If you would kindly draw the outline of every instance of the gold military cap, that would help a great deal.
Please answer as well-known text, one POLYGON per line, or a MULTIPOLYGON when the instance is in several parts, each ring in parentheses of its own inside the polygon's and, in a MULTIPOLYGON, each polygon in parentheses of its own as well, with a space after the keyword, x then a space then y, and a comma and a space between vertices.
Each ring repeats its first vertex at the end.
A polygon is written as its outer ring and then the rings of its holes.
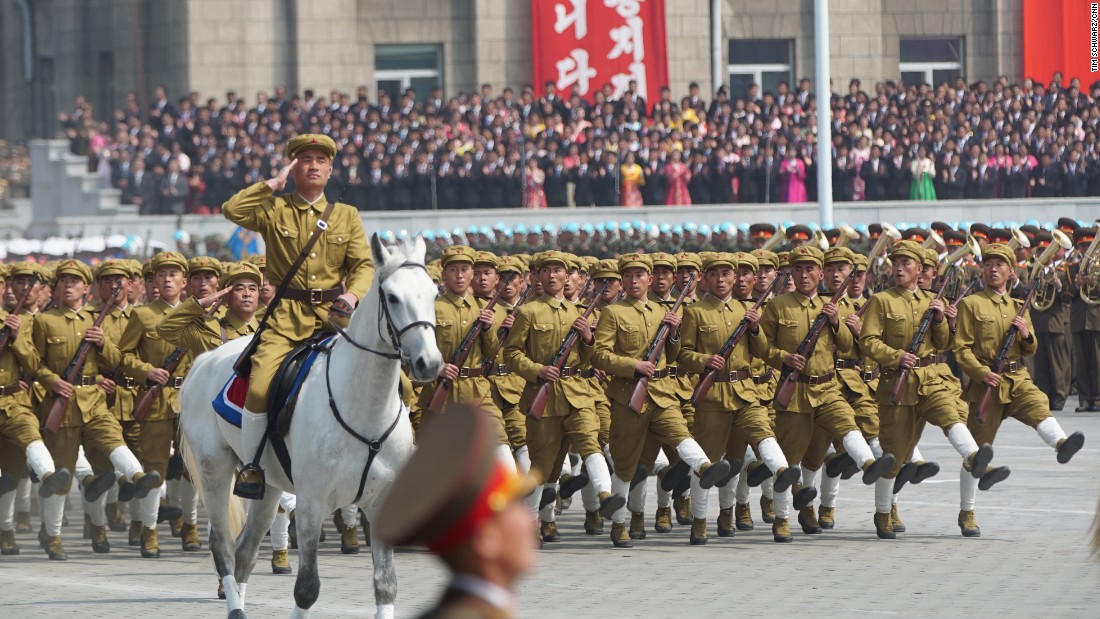
POLYGON ((860 254, 854 254, 853 259, 853 268, 855 272, 867 271, 869 268, 869 261, 866 255, 860 254))
POLYGON ((737 268, 746 267, 751 268, 754 273, 759 271, 760 264, 757 258, 752 253, 744 252, 736 252, 734 255, 737 261, 737 268))
POLYGON ((330 159, 335 158, 337 147, 335 141, 327 135, 319 134, 303 134, 291 138, 286 147, 285 154, 288 159, 294 159, 301 151, 312 149, 319 150, 328 155, 330 159))
POLYGON ((1003 260, 1010 266, 1015 266, 1016 262, 1015 252, 1006 244, 998 243, 988 243, 982 250, 982 258, 984 262, 991 258, 999 258, 1003 260))
POLYGON ((659 266, 676 270, 678 265, 676 257, 669 253, 663 252, 648 253, 648 256, 653 269, 659 266))
POLYGON ((846 247, 832 247, 824 253, 824 264, 836 263, 840 262, 844 263, 853 264, 855 253, 846 247))
POLYGON ((442 252, 440 260, 442 268, 446 268, 450 263, 459 263, 463 262, 473 264, 477 253, 472 247, 461 245, 456 245, 445 248, 442 252))
POLYGON ((209 271, 220 277, 223 271, 223 266, 221 262, 213 257, 205 256, 200 256, 189 259, 187 265, 187 271, 190 276, 199 272, 209 271))
POLYGON ((618 268, 620 275, 628 268, 642 268, 651 273, 653 268, 650 255, 638 253, 628 253, 619 257, 618 262, 618 268))
POLYGON ((894 258, 902 256, 910 258, 918 263, 922 263, 924 258, 923 253, 923 249, 917 241, 904 240, 894 243, 889 252, 890 257, 894 258))
POLYGON ((166 251, 159 253, 153 257, 150 267, 153 274, 160 269, 164 267, 174 267, 178 268, 186 275, 188 271, 188 265, 187 261, 183 255, 177 252, 166 251))
POLYGON ((812 263, 818 266, 823 266, 824 254, 819 248, 805 245, 792 249, 789 253, 789 261, 791 265, 802 263, 812 263))
POLYGON ((750 253, 757 258, 758 263, 762 266, 766 264, 770 264, 773 267, 778 269, 779 265, 779 257, 775 253, 768 250, 760 249, 756 249, 750 253))
POLYGON ((700 255, 692 252, 681 252, 675 255, 675 258, 677 262, 678 268, 688 267, 692 267, 698 270, 702 270, 703 266, 703 260, 700 255))
POLYGON ((240 280, 245 279, 253 282, 259 287, 263 287, 263 276, 256 264, 246 261, 238 263, 232 263, 228 264, 220 278, 219 283, 220 287, 224 288, 231 285, 240 280))
POLYGON ((127 260, 115 259, 102 261, 96 268, 94 272, 94 279, 98 280, 108 276, 122 276, 127 278, 131 277, 132 270, 127 260))
POLYGON ((572 267, 572 262, 567 253, 555 250, 547 250, 537 254, 533 257, 535 264, 535 269, 540 270, 545 266, 556 263, 561 265, 568 270, 572 267))
POLYGON ((79 277, 86 283, 91 283, 93 280, 91 268, 83 262, 73 259, 60 261, 55 271, 55 278, 59 278, 64 275, 73 275, 79 277))
POLYGON ((266 254, 255 254, 248 257, 247 261, 257 266, 257 267, 261 272, 266 270, 267 266, 267 261, 266 254))
POLYGON ((592 273, 592 277, 596 279, 622 279, 618 269, 618 262, 614 259, 599 260, 592 273))
POLYGON ((732 269, 737 269, 737 259, 734 254, 726 252, 713 252, 709 254, 704 262, 704 269, 708 271, 713 268, 719 268, 724 267, 732 269))

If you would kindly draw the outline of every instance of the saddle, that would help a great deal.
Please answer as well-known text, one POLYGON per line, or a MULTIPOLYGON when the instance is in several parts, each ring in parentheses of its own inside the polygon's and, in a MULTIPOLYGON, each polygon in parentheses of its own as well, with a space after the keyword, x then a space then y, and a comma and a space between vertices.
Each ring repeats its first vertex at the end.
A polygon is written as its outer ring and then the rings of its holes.
POLYGON ((268 392, 269 432, 272 436, 285 438, 289 430, 301 385, 317 357, 323 352, 327 352, 331 346, 332 333, 323 333, 315 336, 296 347, 284 358, 273 379, 268 392))

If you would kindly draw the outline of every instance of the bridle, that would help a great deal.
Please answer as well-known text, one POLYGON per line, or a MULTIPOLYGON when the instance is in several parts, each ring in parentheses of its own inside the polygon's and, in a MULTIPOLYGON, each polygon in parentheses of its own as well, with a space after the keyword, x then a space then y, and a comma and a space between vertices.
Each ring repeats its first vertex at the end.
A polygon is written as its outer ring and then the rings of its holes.
MULTIPOLYGON (((360 479, 356 496, 353 503, 357 504, 363 496, 367 479, 373 463, 384 443, 396 428, 402 416, 401 411, 403 405, 399 403, 398 413, 383 434, 377 439, 371 440, 354 430, 341 415, 333 394, 330 375, 331 363, 326 363, 325 378, 329 408, 336 420, 345 431, 369 449, 360 479)), ((394 353, 376 350, 355 341, 346 330, 333 322, 330 315, 329 323, 348 343, 361 350, 392 360, 404 359, 404 353, 401 347, 401 339, 405 333, 417 326, 424 326, 435 330, 435 322, 421 321, 414 321, 400 328, 395 327, 386 298, 385 291, 381 288, 386 278, 379 278, 379 309, 385 319, 389 341, 394 353)), ((404 262, 390 273, 406 267, 418 268, 427 271, 423 264, 412 262, 404 262)), ((379 339, 383 338, 380 325, 378 329, 379 339)), ((327 353, 331 351, 331 344, 323 351, 327 353)))
MULTIPOLYGON (((392 360, 405 359, 405 354, 401 346, 401 338, 410 330, 416 327, 423 326, 435 330, 436 326, 434 322, 424 321, 414 321, 400 328, 395 325, 390 311, 385 292, 382 288, 386 278, 379 278, 379 311, 384 318, 386 325, 389 344, 396 351, 392 353, 374 349, 353 339, 347 330, 333 322, 330 315, 329 323, 347 342, 356 348, 392 360)), ((418 268, 427 272, 426 267, 422 264, 407 261, 398 266, 390 275, 403 268, 418 268)), ((377 326, 379 338, 382 338, 381 326, 377 326)))

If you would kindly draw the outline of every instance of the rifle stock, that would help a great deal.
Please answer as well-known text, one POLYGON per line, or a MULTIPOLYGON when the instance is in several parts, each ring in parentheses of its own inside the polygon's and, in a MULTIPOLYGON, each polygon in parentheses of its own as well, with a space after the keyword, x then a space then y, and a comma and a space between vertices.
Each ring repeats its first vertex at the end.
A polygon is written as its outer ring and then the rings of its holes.
MULTIPOLYGON (((1012 325, 1007 332, 997 356, 991 367, 996 374, 1001 374, 1009 352, 1019 332, 1016 326, 1012 325)), ((977 418, 980 423, 985 423, 988 413, 988 408, 991 404, 995 388, 986 384, 977 412, 977 418)), ((1015 318, 1023 318, 1030 308, 1038 286, 1033 284, 1028 294, 1015 318)))
MULTIPOLYGON (((571 328, 558 350, 552 359, 550 364, 561 370, 579 338, 579 333, 575 328, 571 328)), ((548 381, 540 381, 540 387, 529 409, 527 414, 539 421, 542 417, 549 398, 549 394, 553 383, 548 381)), ((590 317, 597 304, 591 303, 580 317, 586 320, 590 317)), ((610 284, 610 280, 602 285, 596 297, 601 297, 610 284)))
MULTIPOLYGON (((486 326, 479 320, 475 320, 452 357, 450 364, 461 367, 468 357, 474 342, 481 334, 486 326)), ((441 412, 447 400, 454 382, 445 378, 439 380, 428 407, 429 411, 435 413, 441 412)), ((484 309, 492 311, 504 290, 515 276, 515 273, 509 273, 498 285, 493 297, 489 301, 484 309)))
MULTIPOLYGON (((80 344, 77 351, 62 376, 63 380, 71 384, 75 381, 76 377, 81 375, 88 355, 91 349, 91 342, 85 338, 80 344)), ((55 399, 47 415, 45 426, 50 432, 57 432, 63 419, 69 397, 58 395, 55 399)), ((92 328, 99 327, 113 306, 121 288, 121 284, 116 284, 103 309, 93 323, 92 328)))
MULTIPOLYGON (((717 371, 707 367, 691 397, 691 405, 696 405, 705 398, 716 381, 717 371)), ((743 318, 718 353, 725 359, 728 360, 736 346, 747 330, 748 326, 748 320, 743 318)), ((791 272, 783 272, 776 277, 765 293, 754 305, 752 310, 759 310, 775 291, 785 286, 787 281, 791 276, 791 272)))
MULTIPOLYGON (((647 361, 656 364, 661 355, 671 329, 667 323, 662 322, 643 358, 647 361)), ((637 380, 628 405, 634 412, 641 414, 644 410, 645 401, 648 391, 649 377, 642 376, 637 380)), ((688 281, 681 291, 670 312, 677 312, 682 305, 691 286, 695 279, 696 274, 692 273, 688 281)))
MULTIPOLYGON (((793 396, 796 384, 802 372, 798 370, 784 368, 775 395, 775 402, 779 407, 786 408, 793 396)), ((808 364, 824 326, 828 323, 828 318, 822 313, 817 316, 808 333, 799 347, 797 353, 803 357, 808 364)), ((851 271, 839 287, 829 303, 836 304, 846 293, 850 282, 855 272, 851 271)))

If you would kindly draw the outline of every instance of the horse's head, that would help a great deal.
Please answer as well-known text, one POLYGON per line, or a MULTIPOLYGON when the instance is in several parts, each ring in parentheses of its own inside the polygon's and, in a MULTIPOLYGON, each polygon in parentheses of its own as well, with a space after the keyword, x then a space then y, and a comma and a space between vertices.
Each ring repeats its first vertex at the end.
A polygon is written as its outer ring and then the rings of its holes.
POLYGON ((370 312, 377 324, 373 325, 349 325, 349 330, 379 335, 384 343, 399 350, 405 363, 409 366, 414 381, 427 382, 437 378, 443 364, 442 355, 437 347, 434 330, 437 289, 424 267, 426 248, 423 239, 419 236, 412 240, 406 239, 392 249, 386 249, 378 235, 373 234, 370 243, 376 271, 375 292, 378 296, 378 312, 370 312))

